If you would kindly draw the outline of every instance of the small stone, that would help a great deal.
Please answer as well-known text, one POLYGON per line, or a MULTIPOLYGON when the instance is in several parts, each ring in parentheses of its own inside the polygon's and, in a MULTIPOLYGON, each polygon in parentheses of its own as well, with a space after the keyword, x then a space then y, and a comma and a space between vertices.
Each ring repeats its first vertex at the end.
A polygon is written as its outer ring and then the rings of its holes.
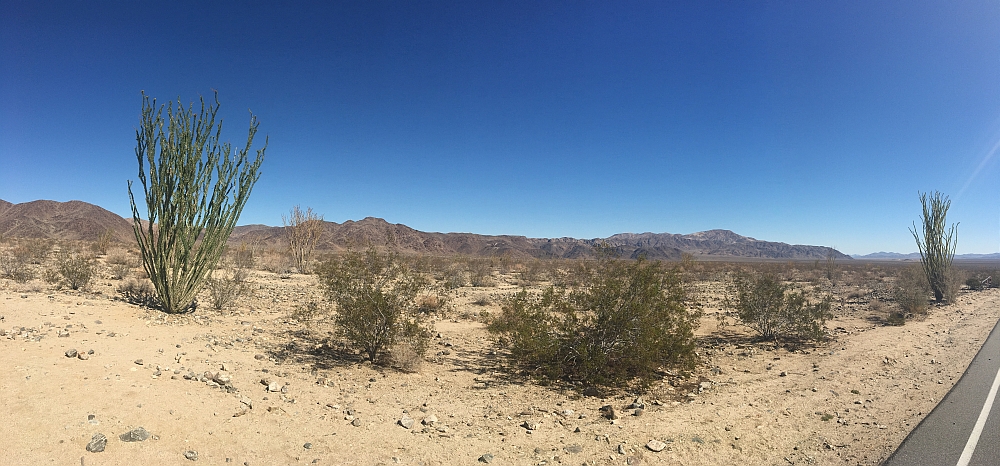
POLYGON ((398 425, 399 425, 407 429, 411 429, 414 425, 415 421, 407 416, 404 416, 397 421, 398 425))
POLYGON ((438 420, 436 416, 432 414, 423 419, 421 422, 423 425, 430 426, 434 425, 434 423, 438 422, 438 420))
POLYGON ((133 362, 137 365, 143 365, 144 363, 142 359, 137 359, 133 362))
POLYGON ((263 354, 257 354, 253 357, 257 360, 265 360, 267 357, 263 354))
POLYGON ((361 426, 361 422, 359 418, 356 418, 351 421, 351 425, 355 427, 359 427, 361 426))
POLYGON ((85 353, 81 352, 77 354, 78 359, 83 360, 88 360, 90 356, 88 353, 85 353))
POLYGON ((70 349, 65 352, 65 356, 69 358, 77 357, 78 353, 79 352, 75 349, 70 349))
POLYGON ((198 455, 197 451, 191 450, 187 450, 189 451, 184 452, 184 457, 189 460, 193 461, 197 461, 198 457, 198 455))
POLYGON ((95 453, 104 451, 106 447, 107 443, 107 438, 104 434, 100 433, 95 433, 92 437, 91 441, 87 444, 86 449, 89 452, 95 453))
POLYGON ((521 426, 529 431, 533 431, 538 429, 540 427, 539 423, 535 422, 532 422, 526 421, 521 424, 521 426))
POLYGON ((633 416, 637 416, 635 417, 642 416, 644 412, 644 410, 643 409, 639 408, 640 409, 636 409, 633 413, 633 416))
POLYGON ((653 439, 646 444, 646 448, 654 452, 660 452, 666 448, 666 443, 653 439))
POLYGON ((577 444, 573 444, 564 448, 564 450, 568 453, 575 454, 580 453, 583 451, 583 447, 581 445, 577 444))
POLYGON ((304 450, 305 449, 310 449, 312 448, 312 444, 308 442, 303 445, 304 450))
POLYGON ((619 419, 619 416, 615 409, 610 405, 603 405, 599 410, 607 419, 611 420, 615 420, 619 419))
POLYGON ((214 375, 213 380, 220 385, 228 385, 231 381, 231 377, 224 372, 219 372, 214 375))
POLYGON ((149 438, 149 433, 142 427, 137 427, 137 428, 125 433, 120 435, 119 437, 122 441, 127 442, 140 442, 145 440, 149 438))
POLYGON ((585 396, 596 397, 600 397, 601 394, 599 389, 596 387, 592 386, 588 386, 581 392, 585 396))
POLYGON ((786 377, 787 375, 788 374, 784 371, 782 371, 781 373, 780 371, 779 377, 786 377))
POLYGON ((487 453, 482 455, 478 458, 478 462, 486 463, 488 464, 492 462, 495 456, 489 453, 487 453))
POLYGON ((277 382, 270 382, 267 387, 267 391, 272 392, 277 392, 282 390, 283 386, 277 382))
POLYGON ((622 455, 623 455, 627 454, 627 450, 625 445, 623 444, 619 444, 617 448, 617 452, 622 455))

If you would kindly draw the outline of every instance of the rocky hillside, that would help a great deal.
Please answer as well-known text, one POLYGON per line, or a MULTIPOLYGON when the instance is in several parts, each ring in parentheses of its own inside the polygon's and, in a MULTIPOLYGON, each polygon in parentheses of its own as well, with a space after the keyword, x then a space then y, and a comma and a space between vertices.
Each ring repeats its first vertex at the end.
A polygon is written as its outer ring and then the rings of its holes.
MULTIPOLYGON (((642 256, 650 259, 679 260, 683 253, 692 253, 695 257, 718 258, 789 259, 807 260, 823 259, 832 253, 838 260, 851 258, 831 248, 763 241, 739 235, 727 230, 713 230, 685 235, 662 233, 620 233, 607 238, 584 239, 568 238, 529 238, 522 236, 422 232, 401 224, 393 224, 378 218, 369 217, 359 221, 325 222, 317 249, 335 251, 350 248, 363 248, 370 244, 398 249, 405 252, 478 256, 509 255, 513 257, 562 258, 593 258, 595 246, 605 244, 615 249, 620 256, 634 258, 642 256)), ((0 235, 7 237, 37 237, 65 240, 95 241, 104 231, 112 230, 120 241, 132 241, 130 221, 100 207, 80 201, 61 202, 42 201, 14 204, 0 200, 0 235)), ((258 242, 266 246, 283 247, 285 243, 283 228, 261 225, 238 226, 230 239, 231 243, 258 242)))
POLYGON ((0 237, 45 238, 60 240, 96 241, 104 232, 110 230, 118 241, 127 241, 132 238, 131 223, 114 213, 95 205, 80 201, 61 202, 46 200, 40 200, 17 204, 0 200, 0 237))

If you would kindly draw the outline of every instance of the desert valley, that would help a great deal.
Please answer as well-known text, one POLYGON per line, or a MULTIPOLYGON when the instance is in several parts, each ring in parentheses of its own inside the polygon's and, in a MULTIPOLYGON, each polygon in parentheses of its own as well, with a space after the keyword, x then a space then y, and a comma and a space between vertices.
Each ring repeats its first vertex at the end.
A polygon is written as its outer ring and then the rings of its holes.
MULTIPOLYGON (((193 313, 174 315, 127 302, 120 290, 143 279, 129 221, 89 203, 40 201, 16 205, 0 201, 0 252, 9 266, 17 249, 42 251, 21 265, 22 274, 0 278, 0 386, 5 414, 0 430, 6 444, 0 464, 274 464, 508 464, 527 465, 560 464, 880 464, 956 382, 1000 316, 1000 289, 961 289, 951 303, 894 321, 896 291, 912 262, 853 260, 829 248, 766 242, 719 230, 688 235, 624 234, 593 240, 425 233, 377 219, 325 224, 315 257, 369 246, 397 252, 431 284, 417 297, 434 333, 426 352, 396 364, 374 365, 336 333, 333 310, 318 276, 292 268, 282 227, 248 226, 235 230, 220 275, 240 261, 246 268, 245 289, 219 307, 206 290, 193 313), (485 327, 521 289, 535 293, 552 284, 573 287, 575 275, 594 261, 596 244, 607 244, 623 258, 662 261, 681 278, 690 303, 701 310, 694 369, 664 367, 649 385, 618 388, 577 382, 542 381, 512 366, 505 350, 485 327), (732 274, 741 270, 767 271, 812 300, 829 298, 832 314, 819 341, 763 339, 736 321, 721 326, 719 316, 726 315, 732 274), (77 290, 52 273, 57 256, 71 250, 91 261, 93 277, 77 290)), ((992 277, 991 263, 961 264, 966 278, 992 277)))

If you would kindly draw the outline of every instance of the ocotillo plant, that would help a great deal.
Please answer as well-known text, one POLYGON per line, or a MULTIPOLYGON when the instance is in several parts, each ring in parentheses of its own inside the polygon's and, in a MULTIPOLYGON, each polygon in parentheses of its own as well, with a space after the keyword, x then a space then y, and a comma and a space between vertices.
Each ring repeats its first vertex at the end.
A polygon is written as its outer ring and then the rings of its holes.
POLYGON ((323 217, 314 213, 310 207, 305 212, 297 205, 292 208, 288 217, 282 215, 282 220, 287 238, 289 242, 289 249, 296 267, 300 272, 305 273, 309 272, 311 255, 318 241, 323 229, 323 217))
POLYGON ((246 146, 234 153, 229 143, 219 143, 222 121, 215 122, 219 104, 216 94, 214 106, 206 106, 202 97, 200 113, 195 114, 192 103, 186 110, 178 99, 176 111, 171 104, 167 106, 168 119, 162 117, 163 106, 158 107, 144 92, 140 128, 136 130, 137 147, 135 151, 139 166, 138 177, 143 186, 149 222, 142 223, 132 190, 132 180, 128 182, 133 218, 133 230, 138 243, 144 268, 155 288, 163 310, 169 313, 179 313, 193 309, 196 296, 223 253, 226 243, 260 175, 259 171, 267 144, 257 151, 253 162, 249 164, 248 155, 259 123, 252 113, 246 146))
POLYGON ((948 278, 948 273, 954 257, 957 243, 956 225, 954 223, 946 232, 946 216, 951 200, 936 190, 929 198, 926 192, 919 194, 923 212, 921 219, 923 227, 923 238, 919 237, 915 224, 911 230, 918 247, 924 272, 937 302, 941 302, 947 294, 948 278))

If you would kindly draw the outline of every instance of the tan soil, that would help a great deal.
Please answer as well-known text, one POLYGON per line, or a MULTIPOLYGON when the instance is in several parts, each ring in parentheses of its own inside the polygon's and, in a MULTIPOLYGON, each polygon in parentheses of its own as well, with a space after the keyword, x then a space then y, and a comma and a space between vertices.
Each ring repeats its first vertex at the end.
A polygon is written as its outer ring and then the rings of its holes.
POLYGON ((647 406, 640 417, 625 409, 635 396, 583 397, 564 389, 538 386, 506 375, 476 312, 497 307, 472 305, 473 299, 514 289, 459 289, 448 318, 434 322, 440 334, 418 372, 408 373, 362 364, 338 347, 328 348, 315 338, 328 330, 322 323, 308 328, 291 317, 297 307, 321 297, 313 277, 297 275, 285 280, 262 271, 255 276, 256 295, 229 312, 200 309, 192 316, 166 316, 111 299, 115 282, 102 280, 87 293, 49 290, 38 284, 20 285, 0 279, 0 406, 1 464, 185 464, 184 451, 198 451, 197 464, 449 464, 475 464, 483 454, 494 454, 493 464, 625 464, 629 460, 643 464, 877 464, 889 455, 959 378, 1000 315, 1000 290, 961 294, 958 304, 931 309, 928 318, 898 327, 883 326, 842 305, 837 320, 827 323, 835 339, 819 346, 792 351, 716 330, 710 304, 702 327, 704 363, 691 378, 667 377, 643 396, 647 406), (236 393, 182 377, 187 373, 218 372, 225 363, 236 393), (144 442, 125 443, 118 436, 140 425, 153 435, 144 442), (109 437, 106 452, 90 453, 84 448, 97 431, 109 437), (612 423, 597 410, 608 403, 622 416, 612 423), (63 355, 69 348, 94 352, 87 361, 63 355), (287 393, 265 391, 264 378, 287 386, 287 393), (658 454, 644 447, 653 438, 667 444, 658 454), (396 424, 404 415, 416 421, 411 430, 396 424), (420 422, 432 414, 439 421, 426 429, 420 422))

